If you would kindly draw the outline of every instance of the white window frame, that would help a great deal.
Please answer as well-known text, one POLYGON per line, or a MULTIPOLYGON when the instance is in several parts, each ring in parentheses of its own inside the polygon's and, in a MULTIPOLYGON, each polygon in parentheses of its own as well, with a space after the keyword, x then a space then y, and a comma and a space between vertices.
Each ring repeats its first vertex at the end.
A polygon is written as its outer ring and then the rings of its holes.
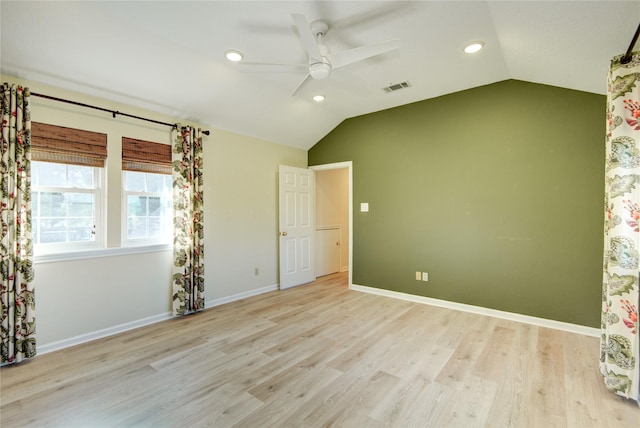
MULTIPOLYGON (((139 246, 168 245, 172 245, 173 236, 171 232, 171 224, 173 216, 173 209, 171 209, 169 229, 166 234, 160 237, 134 238, 129 238, 128 233, 128 196, 135 196, 160 197, 162 200, 163 192, 131 191, 126 189, 126 173, 133 173, 152 174, 148 172, 136 171, 125 171, 122 171, 122 200, 121 204, 122 208, 121 233, 121 241, 123 247, 139 246)), ((166 175, 170 176, 170 174, 153 173, 153 174, 166 175)))
MULTIPOLYGON (((104 216, 103 211, 105 168, 93 166, 93 178, 96 188, 88 189, 73 187, 66 187, 34 185, 31 186, 32 196, 32 206, 37 202, 34 193, 39 192, 78 193, 94 194, 94 239, 90 241, 62 242, 48 243, 36 243, 34 238, 34 257, 44 256, 53 254, 74 253, 104 248, 104 216)), ((32 224, 37 220, 32 217, 32 224)), ((43 231, 40 226, 39 229, 40 233, 43 231)), ((41 208, 37 212, 42 213, 41 208)))

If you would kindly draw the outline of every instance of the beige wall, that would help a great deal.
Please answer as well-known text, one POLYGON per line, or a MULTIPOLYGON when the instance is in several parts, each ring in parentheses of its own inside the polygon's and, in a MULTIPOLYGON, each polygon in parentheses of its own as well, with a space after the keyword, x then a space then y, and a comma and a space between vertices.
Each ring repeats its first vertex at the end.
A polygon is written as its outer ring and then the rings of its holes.
POLYGON ((341 271, 346 271, 349 267, 349 218, 348 175, 348 168, 339 168, 341 169, 320 170, 316 171, 316 227, 339 226, 341 230, 341 254, 340 267, 341 271))
MULTIPOLYGON (((278 164, 307 167, 307 151, 236 134, 191 122, 211 131, 211 136, 204 136, 205 258, 206 301, 222 300, 276 286, 278 282, 277 195, 278 164)), ((34 284, 36 289, 38 347, 45 346, 124 325, 165 316, 171 310, 171 251, 148 252, 59 262, 36 263, 34 284)), ((106 245, 110 248, 119 248, 121 237, 121 136, 170 144, 171 138, 170 128, 120 116, 114 119, 110 114, 32 96, 32 120, 108 134, 106 233, 106 245)), ((33 91, 171 123, 179 119, 125 105, 3 75, 1 81, 26 85, 33 91)))

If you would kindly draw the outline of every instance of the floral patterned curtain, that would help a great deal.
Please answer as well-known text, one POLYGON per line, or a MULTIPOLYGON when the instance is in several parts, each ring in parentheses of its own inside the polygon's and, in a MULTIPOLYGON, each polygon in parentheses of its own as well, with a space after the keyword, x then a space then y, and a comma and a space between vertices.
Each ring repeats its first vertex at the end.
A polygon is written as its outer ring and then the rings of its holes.
POLYGON ((204 262, 203 219, 202 144, 201 130, 178 125, 172 151, 174 224, 173 310, 175 315, 183 315, 204 309, 204 262))
POLYGON ((6 83, 0 86, 2 123, 1 128, 1 151, 0 172, 2 177, 0 192, 0 247, 1 253, 0 276, 1 342, 0 346, 1 364, 17 363, 36 354, 35 330, 35 308, 33 280, 31 221, 30 178, 31 138, 30 98, 29 89, 6 83))
POLYGON ((621 64, 622 55, 612 59, 608 80, 605 189, 605 209, 604 270, 600 369, 607 387, 615 393, 630 399, 639 400, 639 352, 638 329, 640 216, 640 53, 635 53, 628 64, 621 64))

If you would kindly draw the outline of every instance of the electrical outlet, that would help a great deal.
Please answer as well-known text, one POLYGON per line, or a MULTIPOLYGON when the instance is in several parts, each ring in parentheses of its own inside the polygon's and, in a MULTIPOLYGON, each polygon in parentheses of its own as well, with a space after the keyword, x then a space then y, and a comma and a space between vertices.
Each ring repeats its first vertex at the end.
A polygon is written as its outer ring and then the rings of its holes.
POLYGON ((428 273, 426 272, 422 272, 422 281, 428 281, 428 273))
POLYGON ((416 272, 416 280, 420 281, 421 279, 421 277, 422 273, 420 272, 416 272))

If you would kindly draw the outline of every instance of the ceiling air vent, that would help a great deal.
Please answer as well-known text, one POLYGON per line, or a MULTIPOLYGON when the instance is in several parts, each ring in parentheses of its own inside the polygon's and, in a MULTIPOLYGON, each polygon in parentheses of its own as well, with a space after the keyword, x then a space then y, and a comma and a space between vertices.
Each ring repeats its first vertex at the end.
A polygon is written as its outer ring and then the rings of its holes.
POLYGON ((389 86, 383 88, 384 91, 388 93, 391 92, 397 91, 402 89, 410 87, 411 85, 407 80, 403 82, 389 85, 389 86))

